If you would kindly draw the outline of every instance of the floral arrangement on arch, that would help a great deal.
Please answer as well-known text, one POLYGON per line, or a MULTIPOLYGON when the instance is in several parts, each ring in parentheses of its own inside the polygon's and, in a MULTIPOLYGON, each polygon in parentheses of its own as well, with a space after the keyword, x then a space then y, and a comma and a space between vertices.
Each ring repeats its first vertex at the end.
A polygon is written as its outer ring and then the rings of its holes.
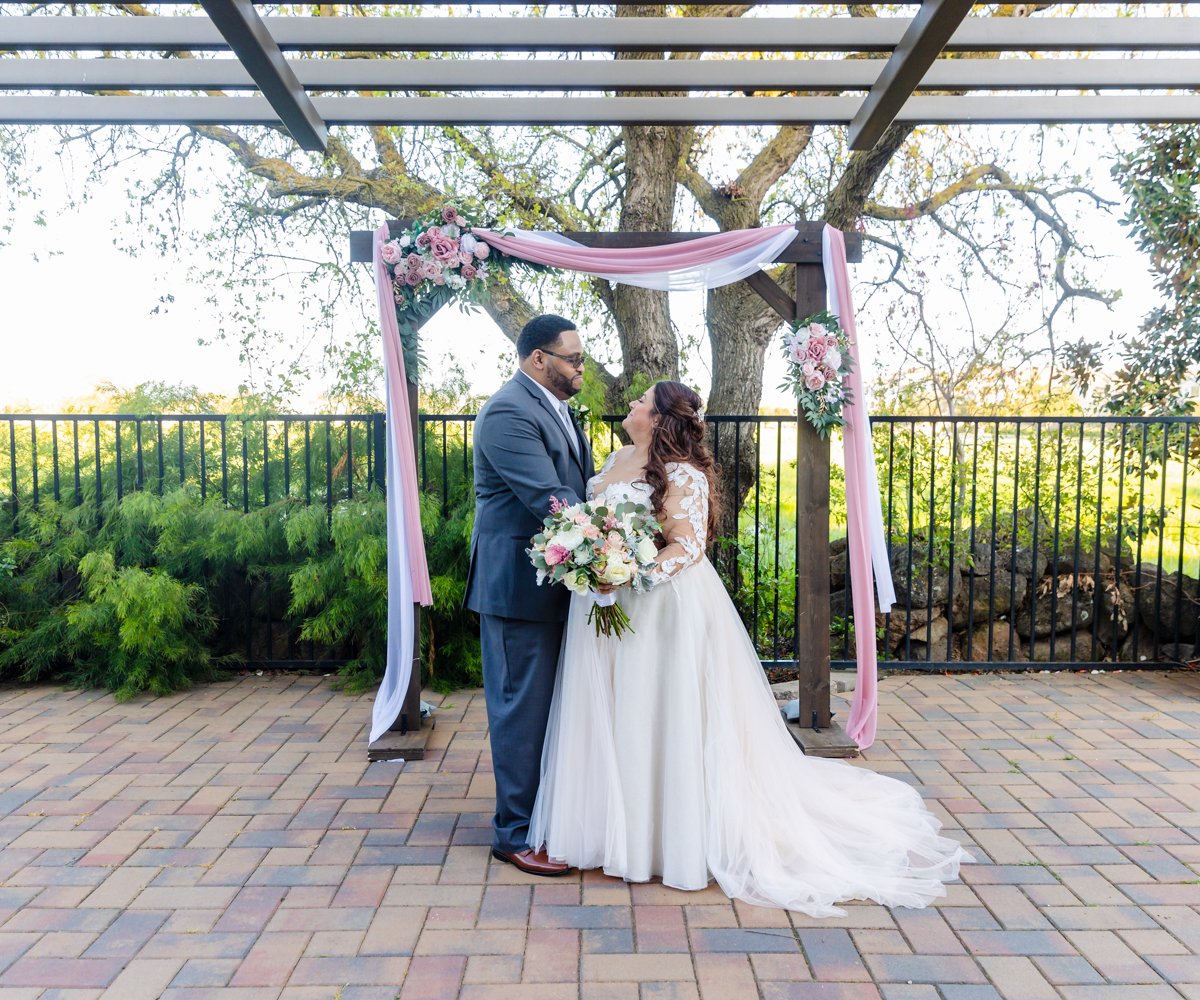
POLYGON ((851 396, 845 380, 851 369, 849 338, 832 313, 822 311, 794 324, 791 331, 783 337, 787 374, 779 389, 794 392, 804 416, 822 438, 827 438, 833 429, 844 425, 843 409, 851 396))
POLYGON ((408 229, 385 242, 381 249, 381 255, 391 277, 398 324, 409 378, 416 382, 419 366, 418 330, 443 305, 453 300, 475 304, 484 298, 489 281, 496 271, 507 272, 510 260, 500 254, 493 254, 490 247, 468 231, 476 223, 465 210, 453 205, 447 205, 412 222, 408 229))

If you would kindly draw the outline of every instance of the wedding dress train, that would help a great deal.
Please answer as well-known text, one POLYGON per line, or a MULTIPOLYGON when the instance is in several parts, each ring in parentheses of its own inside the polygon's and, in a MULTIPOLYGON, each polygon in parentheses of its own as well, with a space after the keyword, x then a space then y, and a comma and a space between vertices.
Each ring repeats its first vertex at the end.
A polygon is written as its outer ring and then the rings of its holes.
MULTIPOLYGON (((940 825, 911 786, 847 762, 804 756, 785 727, 754 647, 720 579, 705 554, 708 479, 691 465, 667 465, 670 484, 664 514, 675 522, 674 542, 659 555, 659 582, 649 593, 619 592, 635 632, 619 640, 596 636, 586 621, 590 600, 573 596, 543 756, 541 783, 531 822, 530 844, 571 865, 638 882, 658 876, 670 887, 701 890, 714 878, 728 896, 817 916, 840 914, 836 902, 858 898, 892 906, 922 907, 941 895, 969 856, 958 843, 939 834, 940 825)), ((602 482, 612 459, 589 484, 589 494, 613 503, 629 498, 649 505, 649 487, 643 482, 602 482)))

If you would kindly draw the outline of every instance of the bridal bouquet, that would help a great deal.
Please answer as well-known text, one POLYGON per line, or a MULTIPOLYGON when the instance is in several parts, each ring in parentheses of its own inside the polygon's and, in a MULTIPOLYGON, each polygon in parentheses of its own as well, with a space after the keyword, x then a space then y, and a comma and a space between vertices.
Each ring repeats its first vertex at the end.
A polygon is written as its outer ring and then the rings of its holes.
POLYGON ((787 375, 779 389, 794 392, 805 417, 822 438, 827 438, 833 428, 844 426, 843 409, 850 396, 844 380, 850 371, 851 363, 848 337, 830 312, 820 312, 794 325, 793 330, 784 337, 785 356, 787 363, 787 375))
POLYGON ((593 604, 587 620, 595 626, 597 635, 621 637, 625 631, 632 631, 629 617, 612 594, 596 593, 599 585, 622 586, 627 584, 639 591, 651 589, 650 571, 654 568, 657 551, 655 536, 662 528, 643 505, 627 501, 611 506, 581 502, 571 506, 551 497, 550 515, 544 520, 544 530, 533 537, 527 553, 537 572, 537 583, 561 583, 576 594, 592 594, 593 604))

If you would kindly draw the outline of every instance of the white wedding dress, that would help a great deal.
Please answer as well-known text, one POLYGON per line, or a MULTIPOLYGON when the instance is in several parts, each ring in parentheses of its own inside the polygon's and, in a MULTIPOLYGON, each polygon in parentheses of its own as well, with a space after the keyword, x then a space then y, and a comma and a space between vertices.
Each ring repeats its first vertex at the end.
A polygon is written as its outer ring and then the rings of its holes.
MULTIPOLYGON (((939 834, 940 824, 909 785, 846 762, 804 756, 787 730, 750 639, 716 571, 704 554, 709 486, 703 473, 687 464, 666 466, 671 486, 664 504, 664 533, 671 542, 659 555, 659 583, 646 594, 621 589, 620 598, 635 631, 621 639, 597 637, 587 621, 589 598, 573 596, 543 753, 541 785, 532 816, 529 843, 572 865, 641 883, 657 876, 669 887, 700 890, 714 878, 728 896, 817 916, 837 915, 836 902, 860 898, 892 906, 922 907, 938 897, 969 856, 958 843, 939 834)), ((649 505, 650 487, 643 482, 603 482, 612 458, 588 485, 589 497, 615 503, 628 498, 649 505)))

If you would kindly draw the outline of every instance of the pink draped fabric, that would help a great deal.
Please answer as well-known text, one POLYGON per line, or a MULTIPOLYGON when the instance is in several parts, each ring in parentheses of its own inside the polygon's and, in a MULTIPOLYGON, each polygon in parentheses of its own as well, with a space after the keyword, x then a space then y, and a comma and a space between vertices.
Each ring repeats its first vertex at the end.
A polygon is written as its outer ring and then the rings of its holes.
MULTIPOLYGON (((824 232, 825 250, 823 254, 827 283, 840 324, 848 335, 852 364, 849 378, 850 400, 844 410, 845 426, 843 431, 847 512, 848 554, 854 618, 859 639, 856 643, 857 681, 846 730, 861 750, 874 742, 877 720, 877 657, 874 639, 875 621, 875 593, 872 583, 872 549, 868 517, 872 501, 869 491, 868 463, 875 463, 865 402, 862 371, 843 233, 827 225, 824 232)), ((879 504, 877 491, 873 503, 879 504)))
POLYGON ((385 675, 374 700, 369 741, 378 740, 400 717, 412 676, 416 630, 415 602, 427 606, 433 601, 420 521, 419 497, 407 382, 390 276, 380 254, 383 242, 389 237, 386 224, 375 233, 373 256, 381 324, 386 384, 386 487, 388 610, 385 675))
POLYGON ((501 252, 521 259, 562 269, 617 275, 639 275, 644 273, 677 271, 712 264, 769 242, 787 231, 796 231, 792 224, 770 227, 723 232, 675 244, 622 248, 594 248, 568 242, 554 243, 521 235, 506 235, 483 229, 472 229, 473 234, 501 252))
POLYGON ((412 422, 409 408, 408 387, 390 277, 380 254, 381 244, 389 238, 389 229, 385 223, 375 234, 374 259, 389 407, 388 436, 394 443, 389 450, 397 454, 399 462, 389 462, 387 470, 387 488, 389 495, 398 489, 403 501, 403 523, 406 536, 411 542, 406 546, 415 602, 425 606, 432 604, 432 594, 420 520, 419 493, 412 422))

